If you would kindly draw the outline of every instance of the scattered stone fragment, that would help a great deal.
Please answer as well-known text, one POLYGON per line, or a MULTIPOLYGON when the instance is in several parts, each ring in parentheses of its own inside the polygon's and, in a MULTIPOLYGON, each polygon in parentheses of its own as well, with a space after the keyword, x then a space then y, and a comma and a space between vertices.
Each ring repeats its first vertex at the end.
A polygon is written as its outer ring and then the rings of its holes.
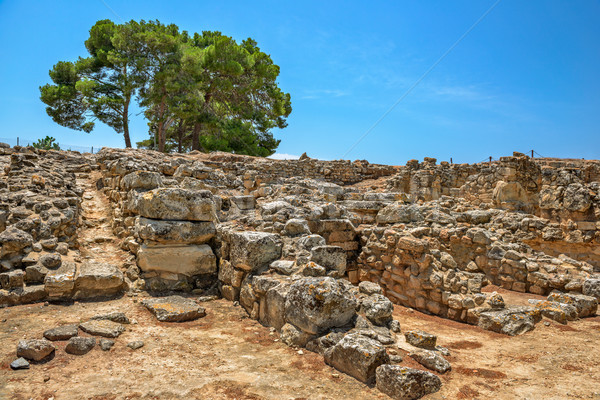
POLYGON ((532 330, 535 328, 535 324, 541 320, 541 314, 540 310, 530 307, 511 307, 502 310, 482 312, 479 317, 478 326, 483 329, 505 334, 512 336, 519 335, 532 330))
POLYGON ((381 294, 374 294, 361 301, 361 310, 365 315, 369 321, 376 325, 384 326, 392 321, 393 303, 387 298, 381 294))
POLYGON ((377 389, 396 400, 415 400, 432 393, 439 391, 442 385, 440 378, 429 372, 409 368, 395 365, 384 364, 377 368, 376 373, 376 385, 377 389))
POLYGON ((132 341, 127 344, 127 347, 131 348, 132 350, 136 350, 144 346, 144 342, 140 340, 136 341, 132 341))
POLYGON ((114 311, 116 312, 111 312, 106 314, 102 314, 96 315, 91 318, 91 320, 108 320, 119 323, 124 324, 129 324, 130 322, 127 316, 122 312, 118 312, 114 311))
POLYGON ((25 358, 21 357, 11 362, 10 366, 12 370, 16 370, 23 369, 29 369, 30 365, 28 361, 25 358))
POLYGON ((83 355, 87 353, 94 347, 96 343, 96 339, 91 337, 73 337, 69 339, 69 340, 65 348, 65 352, 76 355, 83 355))
POLYGON ((99 347, 104 351, 108 351, 112 348, 115 343, 113 340, 109 339, 101 338, 99 341, 99 347))
POLYGON ((451 366, 449 362, 439 354, 436 352, 428 350, 418 350, 410 353, 410 357, 422 365, 429 369, 440 373, 444 373, 450 370, 451 366))
POLYGON ((101 336, 111 338, 115 338, 119 336, 125 329, 122 324, 107 320, 91 320, 80 324, 79 328, 85 332, 95 336, 101 336))
POLYGON ((53 341, 58 341, 67 340, 73 337, 78 335, 78 325, 64 325, 45 331, 43 335, 46 339, 53 341))
POLYGON ((435 349, 437 338, 437 336, 428 333, 423 331, 408 331, 404 333, 406 340, 410 344, 416 347, 427 349, 435 349))
POLYGON ((195 320, 204 317, 206 314, 205 309, 192 300, 179 296, 169 296, 169 297, 146 299, 141 303, 152 312, 159 321, 164 322, 181 322, 195 320))
POLYGON ((45 339, 30 339, 28 340, 23 340, 19 341, 17 348, 17 356, 22 357, 28 360, 39 361, 51 355, 55 350, 55 346, 49 341, 45 339))

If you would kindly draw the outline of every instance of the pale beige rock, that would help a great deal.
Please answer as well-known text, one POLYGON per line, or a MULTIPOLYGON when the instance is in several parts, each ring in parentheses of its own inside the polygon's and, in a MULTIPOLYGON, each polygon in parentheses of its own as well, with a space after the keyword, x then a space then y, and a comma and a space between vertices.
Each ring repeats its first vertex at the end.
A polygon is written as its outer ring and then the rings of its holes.
POLYGON ((137 257, 137 263, 141 270, 145 272, 150 271, 158 271, 175 273, 187 276, 191 276, 200 274, 217 273, 216 257, 209 245, 171 245, 149 246, 143 245, 138 252, 137 257))

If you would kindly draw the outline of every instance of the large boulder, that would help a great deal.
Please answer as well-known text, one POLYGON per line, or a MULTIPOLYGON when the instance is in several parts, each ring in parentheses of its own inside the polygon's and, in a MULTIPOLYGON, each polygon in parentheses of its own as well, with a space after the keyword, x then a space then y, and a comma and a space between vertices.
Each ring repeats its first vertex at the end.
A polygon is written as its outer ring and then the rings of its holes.
POLYGON ((91 261, 87 261, 80 265, 78 274, 75 280, 75 290, 74 297, 79 299, 112 296, 117 294, 123 290, 124 275, 116 265, 91 261))
POLYGON ((45 339, 31 339, 29 340, 23 340, 19 341, 17 348, 17 357, 22 357, 29 360, 39 361, 51 355, 55 350, 55 346, 49 341, 45 339))
POLYGON ((419 206, 415 205, 406 205, 401 202, 397 202, 387 206, 379 211, 376 218, 377 223, 382 224, 407 223, 423 221, 424 217, 419 206))
POLYGON ((356 333, 352 333, 345 336, 334 346, 325 351, 324 358, 326 363, 343 372, 365 383, 370 383, 374 382, 376 369, 381 365, 389 362, 389 357, 384 346, 377 341, 356 333))
POLYGON ((319 278, 302 278, 292 284, 286 298, 285 311, 285 317, 287 321, 308 333, 315 334, 321 334, 330 328, 343 326, 349 323, 356 314, 356 301, 341 282, 329 277, 319 278))
POLYGON ((162 220, 155 220, 142 217, 136 218, 136 230, 140 238, 145 241, 156 242, 162 244, 202 244, 206 243, 215 236, 216 230, 213 222, 170 221, 162 220))
POLYGON ((281 258, 283 244, 279 235, 265 232, 244 231, 242 232, 232 232, 230 236, 231 240, 230 260, 233 266, 239 269, 252 272, 258 272, 269 267, 272 262, 281 258))
POLYGON ((396 400, 415 400, 432 393, 439 391, 442 385, 440 378, 429 372, 409 368, 396 365, 384 364, 377 368, 376 373, 376 385, 377 389, 396 400))
POLYGON ((133 191, 129 192, 127 206, 130 212, 149 218, 167 220, 211 221, 217 220, 215 204, 211 191, 196 191, 179 188, 159 188, 146 192, 137 192, 133 191))
POLYGON ((192 276, 202 274, 211 274, 217 272, 216 258, 210 246, 204 244, 200 245, 166 245, 152 246, 142 245, 137 254, 137 263, 142 271, 154 271, 175 273, 187 276, 192 276))

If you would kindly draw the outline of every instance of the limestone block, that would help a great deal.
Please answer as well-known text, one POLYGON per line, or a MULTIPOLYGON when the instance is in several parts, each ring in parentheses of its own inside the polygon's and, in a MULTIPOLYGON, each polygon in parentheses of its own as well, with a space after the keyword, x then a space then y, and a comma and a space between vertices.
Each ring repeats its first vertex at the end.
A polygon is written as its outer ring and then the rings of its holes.
POLYGON ((161 244, 202 244, 206 243, 214 237, 216 232, 214 222, 171 221, 147 219, 149 218, 140 217, 136 219, 135 228, 138 233, 139 237, 145 241, 157 242, 161 244))
POLYGON ((123 289, 124 278, 123 274, 116 265, 91 261, 87 261, 80 265, 78 274, 75 280, 75 292, 74 297, 79 299, 84 298, 110 296, 117 294, 123 289))
POLYGON ((196 191, 179 188, 159 188, 144 192, 139 192, 131 191, 128 195, 127 207, 129 211, 147 218, 170 220, 211 221, 216 220, 216 213, 215 204, 212 193, 204 190, 200 191, 196 191))
POLYGON ((48 272, 44 280, 44 284, 49 297, 65 297, 70 296, 75 286, 76 264, 71 262, 63 262, 60 268, 56 270, 48 272))
POLYGON ((216 258, 210 246, 205 245, 169 245, 151 246, 143 245, 138 252, 137 257, 137 263, 141 270, 145 272, 150 271, 157 271, 170 272, 188 276, 203 274, 217 273, 216 258))
POLYGON ((231 232, 231 241, 230 260, 234 267, 248 271, 256 272, 267 268, 274 261, 281 258, 283 244, 279 235, 270 233, 262 232, 245 231, 241 232, 231 232))

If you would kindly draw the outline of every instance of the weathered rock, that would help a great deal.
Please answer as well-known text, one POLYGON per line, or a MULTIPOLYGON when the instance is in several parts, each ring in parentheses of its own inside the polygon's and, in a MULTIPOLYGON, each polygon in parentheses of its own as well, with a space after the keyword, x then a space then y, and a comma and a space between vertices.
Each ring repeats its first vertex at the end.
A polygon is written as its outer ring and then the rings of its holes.
POLYGON ((25 281, 33 283, 40 283, 44 282, 44 280, 49 271, 47 268, 40 264, 35 264, 26 267, 25 272, 25 281))
POLYGON ((135 227, 140 238, 146 241, 154 242, 162 244, 204 244, 211 240, 215 235, 216 231, 214 222, 169 221, 163 220, 155 220, 142 217, 137 218, 135 227))
POLYGON ((286 222, 284 227, 284 231, 287 235, 291 236, 295 236, 305 234, 310 234, 310 229, 306 220, 302 219, 291 219, 286 222))
POLYGON ((536 323, 540 321, 541 317, 541 312, 531 307, 511 307, 502 310, 490 311, 485 311, 479 314, 478 326, 483 329, 505 334, 512 336, 519 335, 534 329, 536 323))
POLYGON ((411 352, 409 356, 422 365, 429 369, 440 373, 444 373, 450 370, 451 366, 449 362, 443 357, 435 351, 425 350, 418 350, 420 351, 411 352))
POLYGON ((10 366, 12 370, 16 370, 23 369, 29 369, 30 365, 28 361, 25 358, 21 357, 11 362, 10 366))
POLYGON ((75 285, 76 264, 71 262, 63 262, 59 269, 49 272, 44 279, 44 285, 48 294, 52 298, 70 297, 75 285))
POLYGON ((0 287, 7 290, 19 288, 23 288, 25 275, 22 270, 14 270, 4 273, 0 273, 0 287))
POLYGON ((360 293, 363 293, 367 295, 378 294, 383 294, 383 290, 382 290, 381 286, 376 283, 368 281, 362 281, 364 282, 360 282, 358 286, 359 288, 360 293))
POLYGON ((274 261, 281 258, 282 250, 282 243, 281 239, 278 235, 264 232, 242 231, 244 232, 231 232, 231 242, 230 259, 233 266, 246 271, 257 272, 267 268, 274 261))
POLYGON ((132 191, 129 192, 128 203, 128 209, 132 212, 141 216, 154 219, 171 220, 212 221, 216 221, 216 211, 212 193, 209 191, 195 191, 179 188, 158 188, 147 192, 139 193, 132 191))
POLYGON ((30 234, 19 229, 13 226, 10 226, 0 234, 1 255, 3 256, 7 254, 12 253, 18 252, 25 247, 30 246, 33 242, 33 238, 30 234))
POLYGON ((376 218, 378 224, 383 224, 404 223, 417 222, 422 221, 424 218, 418 206, 414 205, 406 205, 400 202, 389 205, 379 211, 376 218))
POLYGON ((594 297, 584 295, 565 293, 552 293, 548 296, 548 300, 550 301, 573 305, 577 310, 578 315, 580 318, 592 316, 596 314, 598 306, 598 299, 594 297))
POLYGON ((318 246, 326 246, 326 241, 321 235, 311 234, 313 235, 302 236, 298 241, 298 247, 309 251, 318 246))
POLYGON ((96 343, 96 339, 91 337, 73 337, 69 339, 69 340, 65 348, 65 352, 76 355, 83 355, 87 353, 94 347, 96 343))
POLYGON ((80 265, 79 272, 75 280, 74 298, 90 298, 112 296, 121 292, 123 288, 124 278, 123 274, 116 265, 92 261, 88 261, 80 265))
POLYGON ((292 346, 303 347, 311 340, 316 336, 312 335, 303 331, 291 324, 287 323, 281 327, 280 337, 283 343, 287 344, 288 346, 292 346))
POLYGON ((284 260, 276 260, 270 264, 270 269, 282 275, 290 275, 294 272, 295 266, 295 265, 294 261, 284 260))
POLYGON ((175 273, 187 276, 216 273, 217 271, 216 258, 210 246, 204 244, 202 245, 179 245, 141 246, 137 254, 137 263, 140 269, 145 272, 150 271, 158 271, 175 273))
POLYGON ((260 321, 266 325, 274 328, 278 330, 286 323, 285 318, 285 307, 287 294, 288 294, 291 286, 287 283, 281 283, 267 290, 264 299, 264 306, 261 300, 260 321))
POLYGON ((101 338, 99 341, 99 347, 104 351, 108 351, 113 347, 115 343, 113 340, 109 339, 101 338))
POLYGON ((575 306, 568 304, 549 301, 530 300, 530 298, 529 302, 535 306, 535 308, 540 310, 543 316, 563 324, 578 318, 578 314, 577 309, 575 306))
POLYGON ((322 266, 335 277, 341 277, 345 274, 346 268, 346 251, 342 248, 338 246, 329 246, 320 246, 314 247, 311 251, 311 260, 317 264, 322 266))
POLYGON ((78 325, 64 325, 52 329, 46 330, 43 335, 47 339, 52 341, 56 341, 67 340, 73 337, 78 335, 78 325))
POLYGON ((29 360, 39 361, 51 355, 55 350, 55 346, 49 341, 45 339, 30 339, 28 340, 23 340, 19 341, 17 348, 17 357, 22 357, 29 360))
POLYGON ((343 372, 352 376, 362 382, 367 383, 372 383, 375 378, 375 370, 381 365, 389 362, 389 358, 384 346, 376 341, 359 334, 348 334, 334 346, 325 351, 324 358, 326 363, 343 372))
POLYGON ((106 320, 90 320, 79 325, 79 328, 85 332, 95 336, 100 336, 110 338, 115 338, 119 336, 125 329, 123 325, 112 321, 106 320))
POLYGON ((415 400, 429 394, 434 393, 440 390, 442 385, 440 378, 429 372, 393 365, 385 364, 377 368, 376 373, 376 385, 377 389, 396 400, 415 400))
POLYGON ((320 334, 330 328, 343 326, 349 323, 355 315, 356 301, 345 289, 342 283, 330 277, 322 278, 302 278, 292 284, 288 293, 285 306, 285 315, 286 321, 311 334, 320 334))
POLYGON ((40 264, 49 269, 54 269, 59 268, 62 262, 62 259, 60 255, 56 253, 52 253, 48 254, 45 254, 40 257, 38 261, 40 264))
POLYGON ((128 317, 122 312, 119 312, 115 311, 106 314, 102 314, 96 315, 91 318, 91 320, 108 320, 119 323, 124 324, 129 324, 130 322, 128 317))
POLYGON ((155 172, 147 171, 140 170, 140 171, 131 172, 123 177, 120 182, 121 188, 125 190, 138 189, 148 190, 158 188, 163 186, 162 178, 161 175, 155 172))
POLYGON ((437 336, 430 334, 426 332, 416 330, 418 331, 408 331, 404 334, 407 342, 413 346, 422 348, 427 349, 435 349, 437 338, 437 336))
POLYGON ((167 296, 169 297, 146 299, 141 303, 152 312, 159 321, 164 322, 182 322, 194 320, 204 317, 206 314, 205 309, 192 300, 179 296, 167 296))
POLYGON ((600 278, 593 278, 595 279, 590 278, 585 280, 582 286, 582 294, 589 296, 594 297, 600 301, 600 278))
POLYGON ((144 342, 140 340, 136 341, 132 341, 127 344, 127 348, 128 347, 133 350, 136 350, 144 346, 144 342))
POLYGON ((361 310, 369 321, 376 325, 385 326, 392 320, 393 304, 390 300, 381 294, 374 294, 361 300, 361 310))

